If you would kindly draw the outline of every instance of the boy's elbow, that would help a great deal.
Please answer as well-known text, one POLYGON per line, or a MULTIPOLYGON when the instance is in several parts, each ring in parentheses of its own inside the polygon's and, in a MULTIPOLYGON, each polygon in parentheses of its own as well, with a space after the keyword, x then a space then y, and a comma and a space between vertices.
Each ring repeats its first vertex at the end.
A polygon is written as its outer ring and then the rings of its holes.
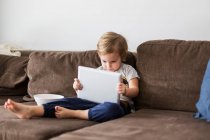
POLYGON ((135 97, 139 95, 139 88, 136 88, 135 95, 135 97))

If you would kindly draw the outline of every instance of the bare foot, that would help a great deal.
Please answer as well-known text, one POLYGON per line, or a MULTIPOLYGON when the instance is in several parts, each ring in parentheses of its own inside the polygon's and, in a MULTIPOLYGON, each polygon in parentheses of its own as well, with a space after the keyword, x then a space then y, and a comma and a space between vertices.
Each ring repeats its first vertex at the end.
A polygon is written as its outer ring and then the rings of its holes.
POLYGON ((8 99, 5 103, 4 105, 5 109, 6 109, 14 113, 18 118, 23 119, 30 119, 33 115, 33 107, 31 106, 25 105, 21 103, 18 103, 10 99, 8 99))
POLYGON ((72 113, 73 115, 73 110, 67 109, 63 107, 57 106, 55 108, 55 116, 58 118, 73 118, 72 113))
POLYGON ((56 106, 55 109, 55 116, 58 118, 73 118, 86 119, 87 121, 88 117, 88 110, 73 110, 58 106, 56 106))

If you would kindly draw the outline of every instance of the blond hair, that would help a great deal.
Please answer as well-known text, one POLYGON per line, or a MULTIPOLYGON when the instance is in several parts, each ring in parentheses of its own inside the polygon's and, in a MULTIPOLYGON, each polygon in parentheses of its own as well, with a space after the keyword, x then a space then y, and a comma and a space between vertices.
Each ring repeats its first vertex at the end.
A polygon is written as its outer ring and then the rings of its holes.
POLYGON ((127 53, 128 49, 128 47, 126 39, 121 35, 114 32, 107 32, 103 34, 99 40, 99 41, 97 45, 97 51, 99 55, 104 55, 106 54, 115 52, 119 53, 120 56, 122 60, 125 60, 126 58, 127 53))

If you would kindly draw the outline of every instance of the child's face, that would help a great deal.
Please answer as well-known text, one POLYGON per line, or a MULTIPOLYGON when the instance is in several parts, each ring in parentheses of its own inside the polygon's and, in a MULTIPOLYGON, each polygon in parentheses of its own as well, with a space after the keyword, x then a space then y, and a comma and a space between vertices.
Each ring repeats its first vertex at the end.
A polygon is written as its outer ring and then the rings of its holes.
POLYGON ((121 58, 119 54, 120 53, 114 52, 113 53, 109 53, 104 55, 99 55, 102 65, 102 66, 104 69, 105 70, 109 71, 113 71, 113 72, 118 70, 120 68, 121 64, 121 58))

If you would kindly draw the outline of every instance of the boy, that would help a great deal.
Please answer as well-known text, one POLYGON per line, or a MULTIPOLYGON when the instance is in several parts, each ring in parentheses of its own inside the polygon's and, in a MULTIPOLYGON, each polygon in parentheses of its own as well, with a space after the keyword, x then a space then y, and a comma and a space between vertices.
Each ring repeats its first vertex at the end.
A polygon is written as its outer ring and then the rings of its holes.
MULTIPOLYGON (((85 100, 78 98, 65 98, 58 101, 53 102, 45 104, 41 106, 30 106, 23 104, 15 102, 9 99, 5 103, 5 108, 14 113, 20 118, 27 119, 34 117, 45 117, 68 118, 73 118, 89 120, 99 122, 103 122, 121 117, 131 112, 131 109, 133 104, 131 98, 135 97, 139 94, 138 81, 138 75, 134 68, 129 65, 122 63, 123 60, 125 60, 128 49, 127 43, 125 39, 122 35, 112 32, 108 32, 103 34, 99 41, 97 45, 97 51, 102 65, 97 69, 116 72, 121 73, 123 82, 117 84, 117 90, 120 95, 120 104, 113 103, 107 102, 101 103, 101 104, 85 100)), ((82 83, 80 83, 79 79, 75 78, 74 80, 73 87, 77 91, 82 89, 82 83)))

